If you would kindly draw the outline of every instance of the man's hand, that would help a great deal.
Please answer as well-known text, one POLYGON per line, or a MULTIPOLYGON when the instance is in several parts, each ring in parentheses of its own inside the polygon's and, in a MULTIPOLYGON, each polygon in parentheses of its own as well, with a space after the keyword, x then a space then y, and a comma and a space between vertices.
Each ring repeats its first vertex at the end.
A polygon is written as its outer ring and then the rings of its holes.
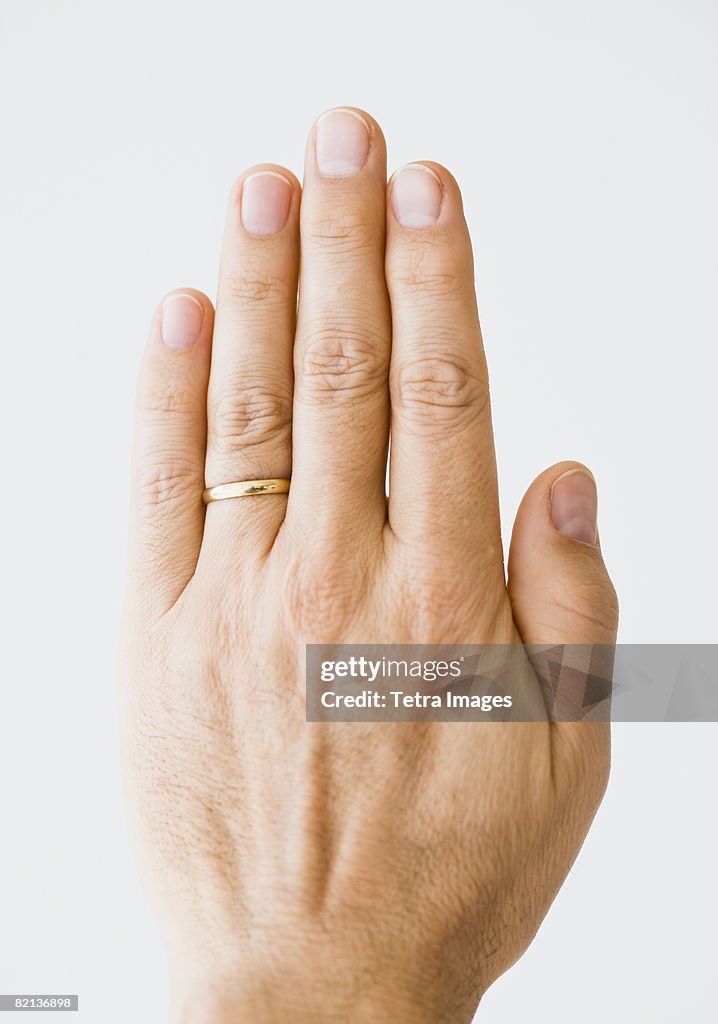
POLYGON ((169 294, 154 317, 139 384, 128 600, 122 659, 122 698, 128 791, 145 881, 162 926, 170 963, 175 1021, 469 1021, 483 992, 527 947, 574 859, 603 792, 609 765, 609 727, 597 724, 307 724, 304 712, 305 643, 613 643, 617 619, 616 600, 597 544, 595 483, 579 463, 562 463, 540 474, 523 500, 514 529, 507 586, 503 566, 487 375, 474 293, 471 249, 457 184, 443 167, 427 163, 411 165, 386 183, 386 148, 379 126, 364 113, 342 109, 322 116, 309 135, 303 191, 289 170, 264 164, 243 175, 232 192, 222 255, 216 318, 208 298, 190 289, 169 294), (292 476, 290 492, 202 504, 205 484, 292 476), (391 428, 390 497, 385 494, 387 447, 391 428))

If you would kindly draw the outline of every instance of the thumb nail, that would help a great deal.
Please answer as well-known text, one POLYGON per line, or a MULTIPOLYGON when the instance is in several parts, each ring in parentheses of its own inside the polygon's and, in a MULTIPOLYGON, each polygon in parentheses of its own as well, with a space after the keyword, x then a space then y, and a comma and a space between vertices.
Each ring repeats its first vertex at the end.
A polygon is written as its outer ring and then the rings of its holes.
POLYGON ((587 469, 574 468, 559 476, 554 482, 551 493, 551 515, 554 527, 564 537, 592 545, 597 543, 597 490, 594 478, 587 469))

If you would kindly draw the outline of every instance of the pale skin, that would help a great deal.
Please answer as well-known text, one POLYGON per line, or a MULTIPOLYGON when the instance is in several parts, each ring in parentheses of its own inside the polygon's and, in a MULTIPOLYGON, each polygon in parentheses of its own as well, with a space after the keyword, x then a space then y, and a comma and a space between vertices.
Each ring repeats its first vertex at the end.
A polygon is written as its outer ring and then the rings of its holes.
POLYGON ((138 386, 128 593, 121 661, 121 699, 128 800, 145 884, 164 935, 171 973, 171 1022, 469 1022, 488 986, 524 952, 567 874, 604 792, 609 766, 609 727, 595 723, 306 723, 304 700, 305 643, 613 643, 618 609, 597 538, 595 480, 579 462, 558 463, 540 474, 521 502, 504 571, 486 365, 475 299, 471 247, 458 186, 447 170, 432 162, 411 165, 387 182, 385 142, 378 124, 365 112, 343 108, 321 117, 308 134, 303 185, 286 168, 261 164, 240 177, 230 195, 216 306, 192 288, 169 293, 153 319, 138 386), (229 481, 291 476, 291 492, 202 504, 202 488, 229 481), (385 484, 388 436, 392 435, 388 496, 385 484))

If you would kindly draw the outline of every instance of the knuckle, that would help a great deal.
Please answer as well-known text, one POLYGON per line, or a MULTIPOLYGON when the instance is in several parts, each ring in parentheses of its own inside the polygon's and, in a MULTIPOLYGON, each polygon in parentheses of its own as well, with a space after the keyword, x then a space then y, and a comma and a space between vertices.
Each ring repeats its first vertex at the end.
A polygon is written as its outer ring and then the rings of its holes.
POLYGON ((290 290, 289 282, 274 270, 246 265, 227 274, 224 281, 224 287, 228 304, 232 308, 258 305, 262 307, 285 304, 290 290))
POLYGON ((244 448, 288 441, 291 430, 291 399, 264 386, 256 385, 234 387, 228 382, 212 410, 212 439, 214 447, 220 452, 228 452, 239 446, 244 448))
POLYGON ((344 203, 326 204, 321 211, 313 214, 302 226, 302 234, 305 247, 314 248, 334 256, 343 256, 360 257, 377 247, 378 234, 370 219, 358 204, 344 203))
POLYGON ((322 560, 296 560, 288 568, 284 592, 287 617, 301 636, 315 637, 321 636, 323 643, 338 642, 342 638, 355 611, 357 596, 357 588, 351 572, 331 574, 322 560))
POLYGON ((325 327, 309 333, 298 382, 300 393, 305 400, 320 399, 330 394, 338 398, 356 399, 370 394, 384 383, 387 372, 386 344, 377 334, 354 325, 346 325, 336 329, 325 327))
POLYGON ((458 419, 473 419, 484 411, 488 402, 488 388, 486 383, 470 370, 465 361, 453 354, 443 353, 413 360, 398 368, 395 383, 396 400, 408 419, 418 425, 428 420, 433 423, 439 415, 450 420, 452 429, 456 427, 458 419))
POLYGON ((471 261, 459 260, 453 248, 438 244, 414 243, 409 248, 400 264, 394 267, 389 276, 393 286, 411 294, 413 301, 421 301, 422 296, 433 299, 451 296, 458 292, 464 292, 471 283, 471 278, 468 272, 471 267, 471 261))
POLYGON ((143 468, 136 476, 135 489, 139 504, 143 510, 171 514, 177 507, 186 503, 188 499, 193 498, 199 503, 203 486, 203 472, 194 464, 188 461, 177 461, 143 468))
POLYGON ((144 416, 184 414, 195 409, 197 396, 192 387, 178 380, 153 376, 149 378, 141 379, 138 386, 136 403, 139 414, 144 416))
POLYGON ((465 637, 467 623, 473 615, 476 596, 466 592, 454 576, 444 571, 430 576, 415 576, 407 586, 403 601, 406 619, 406 627, 411 637, 422 643, 449 643, 462 642, 465 637))

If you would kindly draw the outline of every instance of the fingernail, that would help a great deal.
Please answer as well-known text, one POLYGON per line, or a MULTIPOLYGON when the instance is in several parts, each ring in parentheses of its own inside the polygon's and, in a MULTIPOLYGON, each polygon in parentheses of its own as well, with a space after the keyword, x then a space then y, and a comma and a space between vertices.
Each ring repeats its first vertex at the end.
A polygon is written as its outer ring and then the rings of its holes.
POLYGON ((244 229, 256 236, 271 236, 282 229, 288 217, 292 192, 292 186, 289 180, 276 171, 261 171, 253 174, 244 180, 242 187, 241 206, 241 218, 244 229))
POLYGON ((320 172, 327 177, 343 177, 350 176, 360 171, 366 162, 369 153, 370 143, 369 129, 365 120, 356 112, 344 109, 336 109, 323 114, 316 123, 316 160, 320 172))
POLYGON ((437 176, 431 169, 420 164, 409 164, 394 175, 391 188, 391 200, 394 213, 398 221, 405 227, 417 229, 429 227, 437 221, 440 213, 442 198, 442 190, 440 181, 437 176))
POLYGON ((554 526, 562 536, 595 546, 597 538, 597 489, 594 479, 586 469, 574 468, 559 476, 553 485, 551 493, 551 513, 554 526))
POLYGON ((187 293, 176 293, 167 297, 163 302, 161 327, 162 339, 169 348, 182 350, 191 347, 199 337, 204 317, 204 310, 198 300, 193 296, 187 293))

